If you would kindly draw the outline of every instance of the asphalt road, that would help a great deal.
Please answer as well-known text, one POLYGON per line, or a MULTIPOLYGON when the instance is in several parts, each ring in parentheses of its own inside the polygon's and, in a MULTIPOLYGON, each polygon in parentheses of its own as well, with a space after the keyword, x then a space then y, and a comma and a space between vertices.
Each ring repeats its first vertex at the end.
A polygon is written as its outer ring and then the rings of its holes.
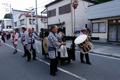
MULTIPOLYGON (((19 50, 17 54, 13 55, 13 51, 12 44, 10 41, 7 41, 7 45, 3 44, 1 48, 0 46, 0 80, 86 80, 120 80, 120 59, 114 58, 116 59, 103 56, 96 55, 90 54, 90 59, 92 63, 92 65, 89 65, 80 63, 79 54, 79 52, 76 52, 76 61, 72 61, 70 64, 62 65, 64 66, 59 66, 59 72, 57 73, 58 75, 54 77, 50 75, 49 74, 49 59, 45 59, 41 52, 36 54, 38 55, 37 56, 38 60, 36 61, 31 60, 31 62, 27 62, 27 58, 22 58, 23 52, 22 54, 23 48, 22 46, 19 42, 18 47, 19 50)), ((40 51, 41 51, 40 43, 38 46, 40 51)))

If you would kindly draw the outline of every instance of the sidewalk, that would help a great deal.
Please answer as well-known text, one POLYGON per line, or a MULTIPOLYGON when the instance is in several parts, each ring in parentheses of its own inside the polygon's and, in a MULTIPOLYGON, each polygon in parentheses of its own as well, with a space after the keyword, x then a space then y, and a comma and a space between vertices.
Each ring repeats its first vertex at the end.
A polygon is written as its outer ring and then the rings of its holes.
POLYGON ((92 51, 91 52, 91 53, 103 55, 115 57, 120 58, 120 45, 118 44, 110 44, 96 43, 92 43, 94 47, 92 51))

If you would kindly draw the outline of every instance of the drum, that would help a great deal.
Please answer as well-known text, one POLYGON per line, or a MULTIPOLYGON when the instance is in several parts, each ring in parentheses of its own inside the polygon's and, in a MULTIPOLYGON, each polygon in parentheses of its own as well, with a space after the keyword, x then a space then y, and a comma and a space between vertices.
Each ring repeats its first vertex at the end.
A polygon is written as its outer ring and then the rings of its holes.
POLYGON ((46 54, 47 52, 48 54, 48 38, 46 36, 43 40, 43 48, 46 54))
POLYGON ((78 36, 75 40, 75 44, 77 44, 81 50, 82 53, 84 54, 88 53, 93 49, 93 45, 89 42, 89 40, 88 36, 84 34, 85 35, 82 35, 78 36))

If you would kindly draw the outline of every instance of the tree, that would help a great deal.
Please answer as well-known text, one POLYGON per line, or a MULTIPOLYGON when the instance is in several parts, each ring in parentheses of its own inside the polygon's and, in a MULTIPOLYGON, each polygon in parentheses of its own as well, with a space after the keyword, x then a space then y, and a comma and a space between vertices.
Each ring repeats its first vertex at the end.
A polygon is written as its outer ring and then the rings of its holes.
POLYGON ((9 19, 11 19, 12 15, 9 13, 7 14, 6 15, 5 13, 4 18, 9 19))

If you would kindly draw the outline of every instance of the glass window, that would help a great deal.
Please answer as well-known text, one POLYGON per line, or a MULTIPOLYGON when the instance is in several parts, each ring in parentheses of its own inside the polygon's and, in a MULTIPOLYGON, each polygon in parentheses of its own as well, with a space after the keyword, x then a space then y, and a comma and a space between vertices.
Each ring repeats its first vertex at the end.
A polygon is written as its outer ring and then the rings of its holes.
POLYGON ((59 7, 59 15, 71 12, 71 4, 69 4, 59 7))
POLYGON ((33 20, 33 24, 37 23, 36 22, 34 18, 33 20))
POLYGON ((14 22, 15 28, 17 26, 17 22, 14 22))
POLYGON ((35 19, 31 19, 33 20, 29 19, 29 24, 33 24, 31 23, 35 24, 35 19))
POLYGON ((20 20, 20 24, 23 25, 24 25, 24 19, 22 20, 20 20))
POLYGON ((105 22, 101 22, 100 24, 99 22, 99 32, 106 32, 106 23, 105 22))
POLYGON ((71 12, 71 4, 67 4, 65 7, 65 12, 67 13, 71 12))
POLYGON ((48 17, 51 17, 56 16, 56 9, 52 9, 54 10, 49 10, 47 13, 48 17))
POLYGON ((98 23, 93 23, 93 33, 96 32, 98 33, 98 23))

